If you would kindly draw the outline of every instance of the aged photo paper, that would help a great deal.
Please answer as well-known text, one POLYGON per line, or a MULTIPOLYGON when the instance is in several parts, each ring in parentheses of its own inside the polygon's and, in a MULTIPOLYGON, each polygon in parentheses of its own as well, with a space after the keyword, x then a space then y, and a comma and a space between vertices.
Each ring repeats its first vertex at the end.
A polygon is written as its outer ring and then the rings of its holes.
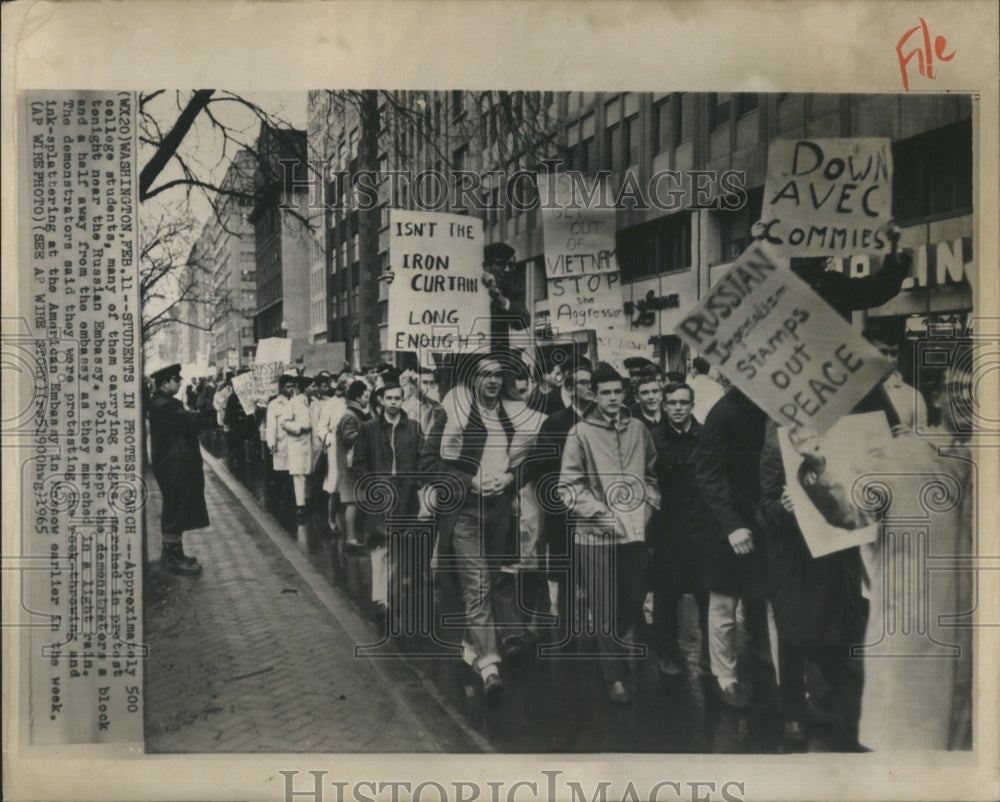
POLYGON ((3 783, 10 800, 692 800, 988 800, 1000 797, 1000 236, 1000 11, 988 0, 613 2, 79 2, 3 4, 2 193, 3 783))

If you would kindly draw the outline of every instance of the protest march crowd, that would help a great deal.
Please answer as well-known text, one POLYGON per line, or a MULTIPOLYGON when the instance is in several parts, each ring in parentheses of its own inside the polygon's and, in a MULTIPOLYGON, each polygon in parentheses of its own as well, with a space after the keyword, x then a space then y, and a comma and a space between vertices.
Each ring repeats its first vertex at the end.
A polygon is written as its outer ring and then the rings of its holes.
MULTIPOLYGON (((153 466, 164 492, 162 566, 183 575, 201 571, 196 559, 184 553, 180 533, 206 525, 197 433, 222 432, 231 466, 246 464, 265 448, 270 470, 283 477, 299 518, 320 499, 333 537, 346 548, 370 553, 371 609, 385 632, 401 638, 428 636, 411 628, 426 598, 413 589, 434 584, 433 632, 443 609, 464 611, 460 648, 468 672, 488 701, 502 705, 505 663, 533 650, 544 660, 538 633, 553 625, 599 665, 604 703, 628 705, 637 694, 630 666, 641 642, 651 645, 663 683, 700 669, 722 705, 740 711, 763 699, 761 664, 778 684, 784 743, 791 749, 805 745, 812 721, 833 722, 841 751, 971 748, 971 629, 945 623, 939 613, 961 614, 973 609, 969 584, 959 571, 942 572, 918 591, 892 580, 898 566, 919 556, 916 541, 883 528, 872 541, 814 556, 799 522, 789 485, 798 484, 828 523, 849 533, 891 517, 893 505, 922 490, 912 482, 937 481, 929 552, 950 555, 968 554, 972 536, 971 481, 963 444, 970 432, 968 361, 956 360, 911 388, 894 369, 853 411, 884 413, 893 438, 845 467, 828 440, 801 432, 794 445, 800 465, 791 478, 779 444, 779 425, 699 356, 686 373, 664 372, 649 359, 630 358, 619 368, 588 357, 580 344, 539 345, 535 361, 508 345, 507 330, 528 328, 527 312, 503 277, 514 250, 496 243, 486 247, 483 284, 491 291, 491 347, 441 364, 402 370, 389 364, 279 376, 276 395, 249 415, 227 379, 216 389, 208 379, 188 386, 184 402, 172 397, 180 390, 179 365, 153 373, 149 410, 153 466), (889 642, 915 602, 925 612, 922 625, 905 637, 904 654, 876 648, 889 642), (680 603, 689 594, 698 606, 697 633, 681 633, 680 603), (886 493, 859 492, 854 480, 866 472, 885 477, 886 493), (701 643, 698 668, 683 660, 678 643, 683 634, 701 643), (412 542, 431 531, 427 549, 412 542), (809 686, 820 675, 826 693, 809 686)), ((882 303, 899 291, 908 255, 894 249, 881 272, 861 280, 824 270, 822 260, 799 260, 798 275, 841 316, 882 303)), ((863 335, 891 362, 900 347, 887 332, 871 330, 863 335)))

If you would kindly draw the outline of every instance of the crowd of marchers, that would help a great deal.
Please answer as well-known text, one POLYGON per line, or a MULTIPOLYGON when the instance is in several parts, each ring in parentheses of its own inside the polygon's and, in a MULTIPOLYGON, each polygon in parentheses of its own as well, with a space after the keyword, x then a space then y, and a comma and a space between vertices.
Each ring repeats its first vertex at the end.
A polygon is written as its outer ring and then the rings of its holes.
MULTIPOLYGON (((611 704, 630 705, 638 691, 630 664, 643 629, 665 683, 699 669, 723 705, 739 710, 755 703, 754 674, 739 663, 748 656, 770 662, 789 748, 806 744, 813 721, 835 728, 839 750, 971 747, 971 629, 947 624, 938 612, 962 613, 972 609, 970 585, 959 571, 943 572, 932 589, 892 583, 893 567, 914 556, 911 540, 880 534, 874 543, 813 558, 797 521, 787 482, 800 481, 829 522, 849 530, 878 521, 888 510, 864 506, 815 438, 797 442, 802 467, 788 478, 775 425, 755 403, 696 357, 689 373, 664 372, 644 358, 626 361, 627 376, 605 362, 591 363, 577 346, 544 351, 538 374, 494 332, 494 348, 449 365, 402 371, 389 364, 308 376, 293 372, 279 378, 277 395, 249 416, 226 381, 218 389, 188 386, 187 407, 172 397, 181 389, 178 365, 154 374, 149 409, 153 466, 164 492, 164 566, 179 573, 197 574, 197 560, 182 551, 181 531, 207 525, 204 504, 191 506, 196 489, 177 489, 181 458, 166 459, 175 431, 196 432, 201 424, 224 431, 231 461, 239 464, 262 441, 273 471, 286 476, 298 515, 322 496, 332 537, 371 556, 371 610, 386 630, 407 635, 408 605, 422 604, 409 590, 446 574, 454 605, 465 612, 461 648, 468 673, 489 701, 502 704, 506 661, 536 646, 540 620, 565 621, 572 637, 588 643, 601 678, 600 694, 611 704), (891 660, 871 649, 916 604, 933 620, 891 660), (680 639, 701 643, 701 661, 697 669, 680 655, 680 639), (686 594, 698 604, 696 633, 678 613, 686 594), (428 550, 407 541, 434 532, 428 550), (806 681, 817 674, 825 687, 821 698, 806 681), (950 659, 938 659, 941 643, 955 646, 950 659), (738 648, 738 635, 752 639, 754 649, 738 648)), ((961 498, 938 506, 947 519, 933 525, 931 552, 960 555, 970 551, 972 511, 968 460, 961 458, 969 430, 969 374, 952 366, 914 390, 894 371, 858 408, 884 411, 895 447, 857 457, 864 470, 950 477, 961 498), (917 433, 939 432, 931 442, 917 433)), ((841 313, 878 287, 845 289, 819 270, 811 284, 841 313)), ((898 356, 899 343, 874 329, 865 334, 888 357, 898 356)), ((518 320, 517 301, 496 292, 495 305, 518 320)))

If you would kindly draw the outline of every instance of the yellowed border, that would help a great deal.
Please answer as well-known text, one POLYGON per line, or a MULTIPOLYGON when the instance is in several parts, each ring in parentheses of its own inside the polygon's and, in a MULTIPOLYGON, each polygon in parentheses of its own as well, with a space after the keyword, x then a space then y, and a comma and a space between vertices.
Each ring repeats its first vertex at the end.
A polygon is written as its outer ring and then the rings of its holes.
MULTIPOLYGON (((946 2, 687 2, 659 3, 341 2, 81 2, 3 4, 3 316, 11 316, 15 296, 14 92, 26 88, 128 88, 216 86, 254 90, 363 87, 611 89, 895 92, 901 89, 894 42, 921 16, 958 51, 935 79, 910 88, 980 92, 974 123, 983 143, 977 152, 976 246, 981 275, 976 312, 1000 332, 998 294, 998 9, 993 0, 946 2)), ((634 781, 640 790, 662 780, 716 782, 715 800, 726 780, 744 782, 744 799, 998 799, 998 629, 979 631, 977 754, 829 756, 495 756, 481 757, 277 756, 138 756, 88 747, 52 749, 27 755, 18 745, 18 671, 4 671, 4 773, 6 799, 284 799, 281 770, 327 769, 327 779, 469 780, 544 781, 541 770, 559 770, 588 787, 601 780, 634 781)), ((980 495, 984 552, 998 555, 996 492, 980 495)), ((18 529, 17 488, 5 481, 3 510, 4 556, 18 529)), ((997 450, 982 451, 983 488, 997 488, 997 450)), ((19 591, 16 574, 4 572, 4 614, 16 610, 19 591)), ((986 610, 1000 608, 999 581, 984 582, 986 610)), ((4 631, 4 665, 17 666, 17 643, 4 631)), ((9 450, 2 451, 5 478, 18 468, 9 450)), ((987 403, 998 409, 995 387, 987 403)), ((534 798, 523 788, 517 799, 534 798)), ((329 785, 324 799, 337 798, 329 785)))

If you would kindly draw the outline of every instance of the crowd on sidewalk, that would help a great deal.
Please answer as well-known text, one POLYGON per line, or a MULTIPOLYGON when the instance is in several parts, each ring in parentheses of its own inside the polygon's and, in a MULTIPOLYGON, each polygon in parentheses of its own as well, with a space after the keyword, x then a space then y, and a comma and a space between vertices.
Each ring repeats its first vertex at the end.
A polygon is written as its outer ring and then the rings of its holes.
MULTIPOLYGON (((855 646, 877 642, 885 619, 908 602, 881 582, 893 549, 910 548, 884 539, 813 558, 796 521, 775 426, 751 400, 695 358, 690 373, 665 373, 647 359, 628 360, 626 377, 608 363, 590 361, 578 346, 545 349, 538 374, 503 338, 503 326, 525 327, 518 303, 499 280, 491 286, 496 324, 492 349, 458 359, 446 369, 426 365, 405 371, 389 364, 280 376, 277 395, 254 415, 246 415, 229 385, 188 387, 186 419, 176 407, 158 424, 154 416, 180 388, 175 374, 156 375, 150 408, 154 470, 165 426, 222 432, 232 465, 250 462, 263 444, 272 470, 286 476, 298 515, 303 516, 309 499, 326 498, 329 529, 350 548, 369 550, 372 576, 372 610, 385 623, 414 620, 406 606, 421 603, 409 590, 436 574, 453 596, 441 603, 464 610, 463 659, 488 700, 501 702, 505 660, 535 646, 538 621, 565 620, 573 638, 590 643, 603 683, 600 693, 613 704, 630 704, 636 692, 628 667, 642 626, 649 632, 664 683, 693 670, 680 658, 679 638, 693 634, 702 647, 701 666, 722 704, 738 710, 752 704, 756 674, 741 667, 736 632, 743 626, 777 681, 786 745, 804 745, 810 721, 819 716, 836 726, 839 748, 968 748, 971 741, 971 643, 962 641, 958 660, 875 661, 856 653, 855 646), (681 633, 680 602, 688 593, 698 602, 698 633, 681 633), (820 701, 806 683, 812 665, 828 690, 820 701), (412 542, 433 521, 433 548, 425 551, 412 542)), ((965 488, 962 463, 913 436, 931 415, 958 450, 969 428, 957 399, 968 394, 968 374, 942 370, 926 399, 893 373, 876 395, 893 428, 895 451, 872 456, 869 469, 903 464, 953 476, 965 488)), ((879 514, 855 499, 816 438, 798 442, 804 484, 830 521, 851 529, 877 520, 879 514)), ((952 507, 950 553, 961 554, 971 536, 969 493, 952 507)), ((165 491, 164 534, 198 526, 197 509, 186 508, 187 522, 167 522, 165 491)), ((178 537, 168 563, 179 572, 194 573, 178 537)), ((949 589, 956 613, 972 608, 958 576, 949 589)), ((937 624, 927 642, 952 643, 966 634, 937 624)), ((867 334, 889 356, 897 346, 885 332, 867 334)), ((493 259, 504 264, 513 255, 494 250, 493 259)), ((840 291, 814 285, 824 298, 840 291)))

